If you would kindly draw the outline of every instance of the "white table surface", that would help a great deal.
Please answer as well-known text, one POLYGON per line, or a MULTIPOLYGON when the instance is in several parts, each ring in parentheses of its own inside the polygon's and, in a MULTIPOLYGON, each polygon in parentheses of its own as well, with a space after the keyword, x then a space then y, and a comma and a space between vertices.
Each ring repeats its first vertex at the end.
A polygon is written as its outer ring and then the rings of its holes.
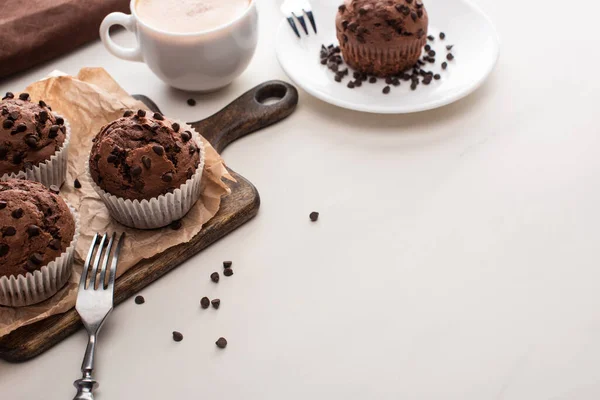
MULTIPOLYGON (((258 217, 143 291, 147 303, 140 307, 131 300, 115 309, 101 336, 96 375, 101 385, 96 399, 302 399, 583 400, 600 398, 600 248, 600 216, 598 94, 600 84, 595 67, 600 63, 597 35, 599 6, 587 1, 574 6, 539 0, 518 2, 479 0, 480 6, 492 17, 502 37, 501 61, 487 83, 473 95, 457 103, 432 112, 398 116, 367 115, 338 109, 301 93, 299 108, 288 120, 234 143, 223 155, 230 166, 253 182, 261 192, 262 204, 258 217), (234 261, 235 275, 214 286, 208 278, 227 258, 234 261), (199 299, 205 295, 223 300, 220 310, 199 310, 199 299), (213 344, 222 335, 230 341, 224 352, 213 344), (179 329, 186 337, 180 344, 172 341, 171 332, 179 329), (317 209, 322 215, 317 224, 309 223, 308 214, 317 209)), ((259 49, 249 70, 227 90, 201 97, 196 108, 184 104, 189 95, 163 86, 144 65, 121 61, 109 55, 99 42, 19 76, 0 82, 0 91, 18 90, 56 68, 74 74, 83 66, 104 66, 128 92, 149 94, 167 114, 192 121, 210 115, 253 86, 268 79, 286 79, 275 59, 273 36, 280 18, 273 0, 260 1, 262 35, 259 49)), ((72 399, 87 338, 83 330, 34 360, 17 366, 0 361, 0 398, 4 400, 72 399)))

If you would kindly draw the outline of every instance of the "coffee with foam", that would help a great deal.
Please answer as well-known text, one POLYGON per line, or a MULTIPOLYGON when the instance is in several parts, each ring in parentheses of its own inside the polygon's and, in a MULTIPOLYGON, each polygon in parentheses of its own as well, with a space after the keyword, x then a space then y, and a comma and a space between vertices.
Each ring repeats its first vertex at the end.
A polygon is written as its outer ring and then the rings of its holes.
POLYGON ((176 33, 193 33, 207 31, 217 28, 237 19, 248 9, 252 0, 137 0, 135 4, 135 10, 140 19, 155 29, 176 33))

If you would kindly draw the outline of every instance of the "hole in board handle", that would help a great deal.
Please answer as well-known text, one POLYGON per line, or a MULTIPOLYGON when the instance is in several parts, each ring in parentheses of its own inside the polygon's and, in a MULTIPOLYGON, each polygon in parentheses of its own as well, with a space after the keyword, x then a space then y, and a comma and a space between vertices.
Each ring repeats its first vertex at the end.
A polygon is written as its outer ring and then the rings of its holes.
POLYGON ((277 103, 283 99, 287 93, 287 88, 282 85, 271 85, 261 89, 257 92, 255 97, 257 102, 263 105, 268 106, 272 105, 277 103))

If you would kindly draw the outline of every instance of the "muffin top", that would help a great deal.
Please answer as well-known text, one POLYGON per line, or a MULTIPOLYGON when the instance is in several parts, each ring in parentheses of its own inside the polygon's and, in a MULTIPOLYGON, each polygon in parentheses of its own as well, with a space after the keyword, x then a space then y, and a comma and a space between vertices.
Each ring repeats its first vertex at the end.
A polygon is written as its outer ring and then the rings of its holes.
POLYGON ((42 101, 36 103, 30 102, 28 93, 22 93, 17 99, 10 91, 0 102, 0 175, 7 173, 14 173, 32 168, 40 163, 49 160, 54 153, 62 147, 66 137, 66 130, 63 119, 55 117, 50 108, 42 101))
POLYGON ((193 176, 200 162, 199 148, 192 138, 191 132, 181 128, 179 124, 167 119, 160 114, 138 110, 137 112, 127 111, 123 117, 104 126, 95 138, 90 156, 89 165, 92 178, 97 185, 107 192, 118 197, 133 200, 149 199, 172 192, 193 176))
POLYGON ((428 16, 422 0, 345 0, 339 8, 336 20, 337 31, 343 32, 343 41, 354 40, 362 44, 393 45, 397 40, 414 39, 421 39, 427 35, 428 25, 428 16))
POLYGON ((23 275, 40 269, 61 255, 67 248, 73 239, 75 230, 75 224, 73 216, 64 200, 39 183, 25 180, 12 179, 0 183, 0 276, 23 275))

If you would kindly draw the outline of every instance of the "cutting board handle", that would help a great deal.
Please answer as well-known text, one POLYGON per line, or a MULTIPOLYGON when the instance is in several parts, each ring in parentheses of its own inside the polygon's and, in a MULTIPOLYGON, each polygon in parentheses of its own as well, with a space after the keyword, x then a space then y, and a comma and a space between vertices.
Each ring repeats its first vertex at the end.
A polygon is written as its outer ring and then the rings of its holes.
POLYGON ((220 154, 229 144, 244 136, 283 120, 295 110, 298 102, 298 90, 293 86, 283 81, 273 80, 259 85, 245 93, 213 116, 201 121, 189 123, 192 127, 208 140, 220 154))

